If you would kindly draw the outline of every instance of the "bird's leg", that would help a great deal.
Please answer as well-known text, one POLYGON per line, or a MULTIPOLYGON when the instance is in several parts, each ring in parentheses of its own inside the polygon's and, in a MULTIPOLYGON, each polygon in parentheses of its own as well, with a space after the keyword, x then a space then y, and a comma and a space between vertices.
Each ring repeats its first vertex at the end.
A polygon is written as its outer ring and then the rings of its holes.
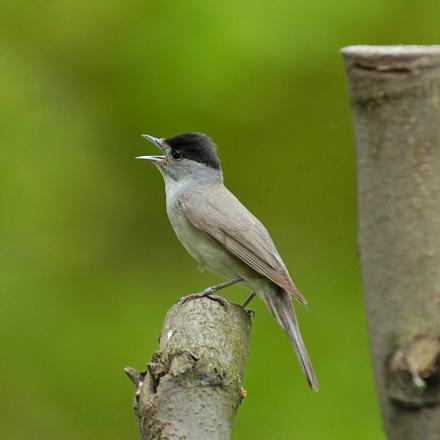
POLYGON ((240 277, 237 277, 222 283, 207 288, 200 292, 206 296, 214 293, 220 290, 235 284, 236 284, 244 279, 240 277))
POLYGON ((256 293, 257 292, 253 291, 252 292, 242 305, 243 308, 247 308, 245 307, 252 301, 256 294, 256 293))
POLYGON ((220 296, 214 295, 214 293, 220 290, 235 284, 243 280, 240 276, 214 286, 209 287, 198 293, 188 295, 183 297, 179 299, 178 304, 183 304, 188 301, 199 298, 208 297, 220 303, 226 308, 228 307, 228 302, 224 298, 220 296))

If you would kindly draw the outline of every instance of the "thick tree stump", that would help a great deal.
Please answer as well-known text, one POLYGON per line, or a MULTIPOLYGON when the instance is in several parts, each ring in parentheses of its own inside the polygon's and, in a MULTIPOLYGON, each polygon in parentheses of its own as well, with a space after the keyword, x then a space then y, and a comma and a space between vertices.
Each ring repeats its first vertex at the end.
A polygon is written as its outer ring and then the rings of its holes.
POLYGON ((376 381, 386 432, 391 440, 438 440, 440 436, 440 376, 439 371, 440 335, 440 46, 392 46, 388 47, 352 46, 342 50, 346 65, 353 111, 357 155, 360 238, 360 253, 370 338, 376 381))

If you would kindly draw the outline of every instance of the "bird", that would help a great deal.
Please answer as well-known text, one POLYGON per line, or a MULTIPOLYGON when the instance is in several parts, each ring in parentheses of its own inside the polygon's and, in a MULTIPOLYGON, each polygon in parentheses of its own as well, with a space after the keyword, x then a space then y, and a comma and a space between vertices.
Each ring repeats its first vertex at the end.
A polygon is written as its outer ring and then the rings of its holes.
POLYGON ((176 236, 191 256, 205 269, 224 278, 226 282, 204 289, 199 295, 191 295, 182 299, 185 301, 192 296, 209 296, 222 289, 235 284, 249 289, 252 293, 242 306, 246 307, 256 294, 261 297, 290 340, 309 385, 313 390, 318 391, 318 382, 302 337, 291 297, 307 306, 307 301, 298 290, 291 277, 266 228, 224 185, 223 173, 217 151, 217 146, 208 135, 197 132, 186 132, 166 138, 158 138, 147 134, 141 135, 159 148, 162 154, 150 156, 139 156, 135 159, 147 160, 155 165, 162 175, 165 183, 166 208, 169 219, 176 236))

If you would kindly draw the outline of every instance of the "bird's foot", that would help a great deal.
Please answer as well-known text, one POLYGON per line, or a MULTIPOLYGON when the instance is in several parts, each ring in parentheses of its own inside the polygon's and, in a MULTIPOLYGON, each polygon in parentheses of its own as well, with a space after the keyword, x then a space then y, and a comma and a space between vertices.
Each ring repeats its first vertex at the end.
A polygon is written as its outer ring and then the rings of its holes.
POLYGON ((201 292, 193 294, 188 295, 183 297, 178 300, 177 304, 182 305, 189 301, 190 301, 207 297, 214 301, 218 302, 219 303, 223 306, 225 310, 228 310, 229 306, 229 302, 224 298, 220 296, 212 294, 216 291, 215 290, 211 288, 207 288, 201 292))

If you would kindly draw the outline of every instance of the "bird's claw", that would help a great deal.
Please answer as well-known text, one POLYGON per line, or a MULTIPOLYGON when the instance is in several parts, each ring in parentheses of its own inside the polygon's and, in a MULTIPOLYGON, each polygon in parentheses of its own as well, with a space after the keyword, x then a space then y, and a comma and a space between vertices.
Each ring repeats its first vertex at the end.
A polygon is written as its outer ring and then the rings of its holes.
POLYGON ((224 298, 220 296, 211 294, 213 293, 212 289, 208 288, 203 291, 202 292, 188 295, 181 298, 177 301, 177 304, 182 305, 189 301, 190 301, 207 297, 214 301, 218 302, 219 303, 223 306, 225 310, 229 310, 229 302, 224 298))
POLYGON ((222 296, 211 294, 205 294, 202 296, 210 298, 212 300, 217 302, 222 305, 226 312, 229 308, 230 303, 224 298, 222 296))
POLYGON ((202 297, 201 296, 200 294, 190 294, 185 296, 184 296, 180 298, 177 302, 178 305, 182 305, 189 301, 202 297))

